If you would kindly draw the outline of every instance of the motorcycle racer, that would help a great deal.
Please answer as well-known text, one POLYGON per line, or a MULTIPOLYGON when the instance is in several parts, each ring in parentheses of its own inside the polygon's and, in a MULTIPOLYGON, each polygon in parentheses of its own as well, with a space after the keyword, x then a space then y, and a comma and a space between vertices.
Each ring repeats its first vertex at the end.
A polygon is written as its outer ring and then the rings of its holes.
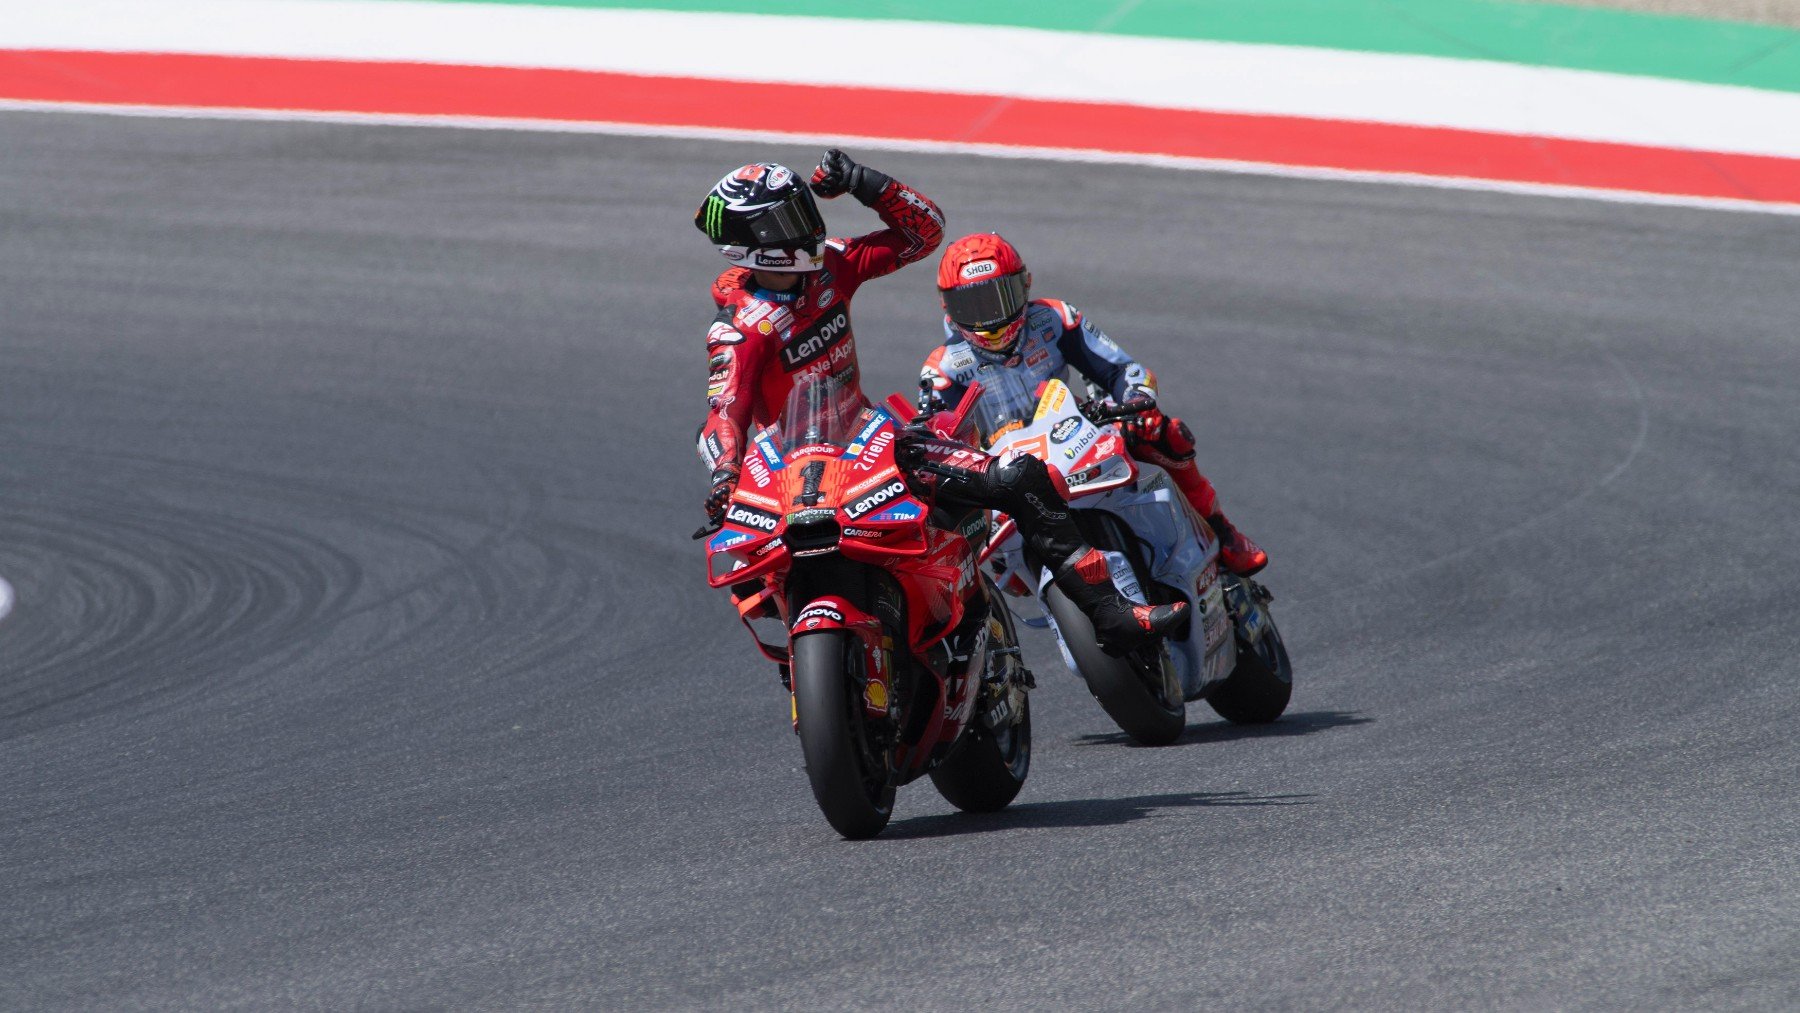
MULTIPOLYGON (((708 332, 708 414, 699 436, 699 452, 713 474, 704 509, 716 523, 736 487, 748 426, 775 424, 789 393, 802 378, 821 372, 848 384, 862 397, 849 307, 860 285, 930 255, 942 240, 942 213, 925 195, 833 149, 825 153, 807 185, 784 165, 770 162, 747 164, 719 180, 696 211, 694 223, 737 266, 716 279, 712 293, 719 310, 708 332), (887 228, 856 238, 828 238, 813 194, 829 199, 848 193, 876 212, 887 228)), ((1082 541, 1067 507, 1041 461, 1029 457, 1001 466, 975 448, 935 436, 916 425, 900 449, 916 483, 955 503, 1002 510, 1015 518, 1031 550, 1051 568, 1059 587, 1092 619, 1102 639, 1119 646, 1174 629, 1183 621, 1186 605, 1138 606, 1116 593, 1102 554, 1082 541)))
POLYGON ((1188 425, 1158 409, 1156 376, 1135 360, 1076 308, 1062 300, 1029 298, 1031 275, 1017 249, 998 234, 976 233, 957 240, 946 249, 940 261, 937 281, 945 310, 945 342, 927 355, 920 376, 952 406, 961 399, 967 384, 984 364, 1025 372, 1032 386, 1064 375, 1069 366, 1106 391, 1122 406, 1142 409, 1123 423, 1129 454, 1164 469, 1200 516, 1206 518, 1220 540, 1220 559, 1228 569, 1245 577, 1267 565, 1267 555, 1223 515, 1214 488, 1195 463, 1196 444, 1188 425))

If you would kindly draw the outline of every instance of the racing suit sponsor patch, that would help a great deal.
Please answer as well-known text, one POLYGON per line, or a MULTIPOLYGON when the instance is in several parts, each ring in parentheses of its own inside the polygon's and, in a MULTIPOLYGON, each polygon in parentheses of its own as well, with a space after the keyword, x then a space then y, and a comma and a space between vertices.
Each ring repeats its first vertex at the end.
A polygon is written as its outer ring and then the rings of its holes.
POLYGON ((840 307, 835 313, 819 321, 796 336, 782 348, 783 364, 789 372, 798 371, 826 355, 849 333, 848 311, 840 307))

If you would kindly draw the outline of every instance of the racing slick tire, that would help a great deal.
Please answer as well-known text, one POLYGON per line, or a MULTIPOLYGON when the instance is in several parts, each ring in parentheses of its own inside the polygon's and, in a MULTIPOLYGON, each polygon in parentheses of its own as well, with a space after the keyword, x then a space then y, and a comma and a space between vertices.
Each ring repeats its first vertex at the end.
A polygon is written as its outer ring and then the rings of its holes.
POLYGON ((833 631, 807 634, 794 640, 792 670, 796 718, 807 774, 817 804, 831 826, 847 839, 867 839, 880 833, 891 819, 895 790, 885 757, 871 746, 859 693, 848 692, 862 661, 856 639, 848 633, 833 631))
POLYGON ((1279 632, 1270 617, 1262 636, 1253 644, 1245 640, 1240 633, 1237 638, 1237 662, 1233 672, 1206 697, 1208 703, 1220 716, 1235 724, 1263 724, 1273 722, 1281 716, 1290 701, 1292 689, 1292 665, 1279 632))
MULTIPOLYGON (((942 797, 959 809, 968 812, 993 812, 1010 804, 1020 792, 1029 773, 1031 754, 1030 693, 1022 693, 1018 717, 1001 723, 1000 728, 989 728, 978 714, 956 749, 930 772, 931 780, 942 797)), ((1018 645, 1012 618, 997 590, 984 574, 983 583, 992 616, 997 618, 1004 636, 1004 646, 1016 652, 1018 645)))
POLYGON ((984 726, 971 728, 955 751, 928 774, 940 795, 957 808, 966 812, 993 812, 1008 806, 1021 791, 1029 770, 1031 751, 1031 722, 1029 698, 1027 694, 1017 721, 992 731, 984 726))
POLYGON ((1182 734, 1186 723, 1186 705, 1168 659, 1166 645, 1159 639, 1117 658, 1102 651, 1091 622, 1055 585, 1046 586, 1042 601, 1051 615, 1064 644, 1093 696, 1122 731, 1141 744, 1155 746, 1171 744, 1182 734), (1163 687, 1160 693, 1152 688, 1153 684, 1163 687))

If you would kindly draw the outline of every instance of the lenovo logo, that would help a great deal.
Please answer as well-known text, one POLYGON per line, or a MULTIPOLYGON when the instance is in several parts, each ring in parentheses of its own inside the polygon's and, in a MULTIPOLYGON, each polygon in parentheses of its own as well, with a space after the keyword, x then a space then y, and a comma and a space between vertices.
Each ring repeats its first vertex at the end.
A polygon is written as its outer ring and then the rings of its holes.
POLYGON ((852 519, 860 517, 905 493, 906 487, 902 480, 896 479, 891 483, 853 503, 846 511, 846 516, 852 519))
POLYGON ((746 527, 767 532, 774 531, 779 521, 774 515, 740 505, 733 505, 726 515, 726 521, 746 527))
POLYGON ((783 349, 783 360, 789 371, 796 370, 821 357, 840 339, 849 331, 848 311, 840 307, 837 312, 794 340, 783 349))

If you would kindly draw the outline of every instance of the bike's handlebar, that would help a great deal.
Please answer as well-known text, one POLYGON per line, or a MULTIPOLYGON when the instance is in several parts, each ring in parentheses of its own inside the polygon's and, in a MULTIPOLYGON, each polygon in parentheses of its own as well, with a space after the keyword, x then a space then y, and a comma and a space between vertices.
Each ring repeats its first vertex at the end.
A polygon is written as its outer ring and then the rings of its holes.
POLYGON ((1096 424, 1102 424, 1148 413, 1156 408, 1156 400, 1148 398, 1135 399, 1119 404, 1115 404, 1101 398, 1094 398, 1077 405, 1083 415, 1096 424))

